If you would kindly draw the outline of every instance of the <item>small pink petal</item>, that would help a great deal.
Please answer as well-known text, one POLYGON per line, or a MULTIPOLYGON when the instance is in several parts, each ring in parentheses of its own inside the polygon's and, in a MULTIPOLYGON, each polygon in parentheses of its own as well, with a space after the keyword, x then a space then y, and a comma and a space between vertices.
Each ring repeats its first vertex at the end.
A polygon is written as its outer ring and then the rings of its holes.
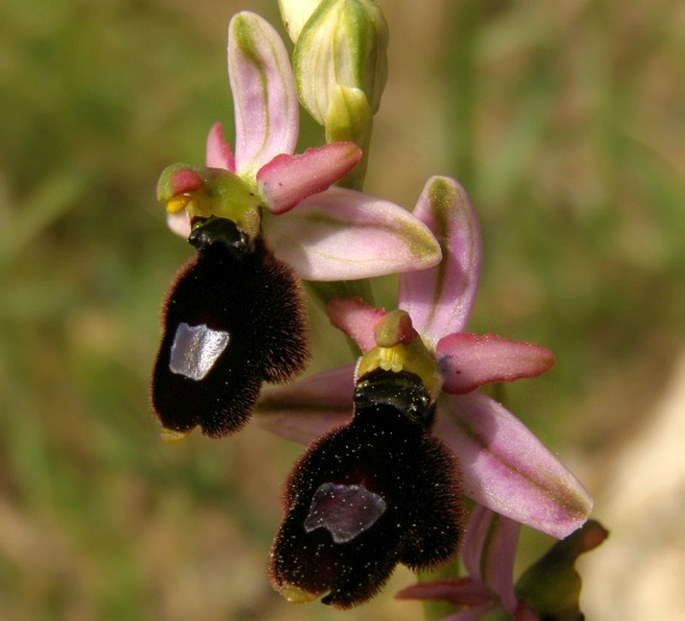
POLYGON ((368 306, 361 300, 357 298, 338 298, 330 301, 326 306, 326 312, 332 325, 344 332, 355 342, 364 354, 376 345, 374 329, 377 323, 387 315, 386 311, 368 306))
POLYGON ((189 216, 186 209, 176 213, 167 213, 167 225, 172 232, 184 238, 188 238, 191 231, 191 226, 189 216))
POLYGON ((413 212, 434 234, 440 245, 443 257, 442 262, 428 270, 400 275, 399 306, 410 313, 416 329, 430 347, 434 347, 439 339, 446 334, 463 331, 472 309, 478 285, 482 260, 482 244, 478 220, 465 191, 456 181, 447 177, 433 177, 428 180, 413 212))
POLYGON ((491 334, 481 335, 466 333, 456 333, 444 337, 438 341, 436 350, 444 381, 443 388, 447 393, 458 394, 467 393, 487 383, 536 377, 550 369, 555 364, 555 358, 551 351, 543 347, 525 342, 507 340, 491 334))
POLYGON ((355 364, 352 364, 314 375, 296 383, 266 389, 259 399, 254 419, 261 428, 282 437, 305 445, 310 443, 323 434, 348 422, 351 418, 353 409, 354 377, 355 364))
POLYGON ((229 24, 228 51, 229 77, 234 100, 236 131, 236 151, 235 158, 237 173, 255 176, 258 169, 281 153, 292 153, 296 145, 299 129, 299 104, 296 96, 294 80, 287 50, 275 29, 265 20, 254 13, 243 11, 234 16, 229 24))
POLYGON ((581 526, 586 520, 592 508, 592 499, 573 474, 560 463, 519 420, 494 400, 478 392, 473 392, 465 395, 453 396, 443 394, 439 402, 439 411, 433 433, 444 440, 452 449, 459 460, 464 479, 464 492, 477 502, 502 515, 558 538, 563 538, 581 526))
POLYGON ((361 160, 362 152, 356 144, 349 142, 340 142, 309 149, 299 155, 279 154, 257 172, 258 186, 268 208, 276 215, 281 214, 291 209, 307 197, 325 190, 349 172, 361 160))
POLYGON ((208 135, 206 149, 206 167, 225 169, 231 172, 235 172, 235 162, 231 146, 226 141, 223 133, 222 124, 219 121, 212 126, 208 135))
POLYGON ((440 261, 440 251, 438 245, 428 228, 406 211, 393 203, 352 190, 333 187, 324 192, 308 197, 284 218, 266 218, 264 222, 265 233, 277 258, 293 267, 302 279, 309 280, 351 280, 426 268, 440 261))
POLYGON ((444 601, 456 605, 476 606, 492 602, 492 595, 483 585, 470 578, 455 578, 421 582, 402 589, 396 595, 396 599, 412 599, 444 601))

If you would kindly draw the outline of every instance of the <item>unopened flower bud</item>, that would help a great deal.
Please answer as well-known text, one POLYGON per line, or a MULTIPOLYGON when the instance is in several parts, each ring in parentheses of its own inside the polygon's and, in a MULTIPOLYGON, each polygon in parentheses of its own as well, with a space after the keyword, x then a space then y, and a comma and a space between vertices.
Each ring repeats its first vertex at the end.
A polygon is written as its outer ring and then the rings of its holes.
POLYGON ((302 104, 319 124, 325 125, 329 107, 341 87, 362 90, 371 109, 374 113, 378 108, 387 75, 387 62, 386 53, 388 38, 387 25, 380 9, 372 0, 324 0, 305 23, 297 39, 293 55, 293 61, 298 95, 302 104))
POLYGON ((284 26, 293 43, 296 43, 301 31, 309 18, 316 9, 321 4, 321 0, 278 0, 279 8, 284 26))

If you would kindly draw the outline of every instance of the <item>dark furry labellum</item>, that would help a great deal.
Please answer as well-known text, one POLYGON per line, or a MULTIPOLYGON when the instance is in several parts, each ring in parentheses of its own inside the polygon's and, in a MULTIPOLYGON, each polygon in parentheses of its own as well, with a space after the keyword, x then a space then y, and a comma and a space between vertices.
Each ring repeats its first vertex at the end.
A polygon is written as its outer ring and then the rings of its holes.
POLYGON ((207 436, 220 437, 238 429, 246 422, 254 406, 263 381, 280 382, 289 379, 302 370, 308 357, 307 335, 300 287, 290 268, 275 259, 260 237, 248 239, 230 219, 213 218, 194 228, 188 241, 197 248, 197 255, 181 269, 167 295, 162 312, 163 335, 152 378, 152 408, 166 430, 184 433, 199 425, 207 436))
POLYGON ((463 528, 460 476, 455 458, 442 442, 428 434, 435 408, 418 376, 406 371, 394 372, 377 369, 358 381, 354 398, 355 412, 350 423, 320 438, 298 461, 287 483, 285 501, 285 517, 273 544, 271 559, 271 575, 274 586, 290 601, 307 601, 325 594, 321 602, 348 609, 372 597, 385 583, 399 562, 413 569, 428 568, 447 560, 458 551, 463 528))

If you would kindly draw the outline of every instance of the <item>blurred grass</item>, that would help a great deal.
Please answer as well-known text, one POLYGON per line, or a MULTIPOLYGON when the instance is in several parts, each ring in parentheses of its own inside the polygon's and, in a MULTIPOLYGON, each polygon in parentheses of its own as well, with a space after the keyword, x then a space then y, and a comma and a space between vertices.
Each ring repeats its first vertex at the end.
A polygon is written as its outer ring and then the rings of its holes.
MULTIPOLYGON (((191 253, 184 243, 168 234, 153 192, 160 169, 174 161, 201 162, 206 131, 217 118, 233 131, 225 62, 225 29, 231 13, 247 7, 275 19, 275 2, 148 1, 5 0, 0 28, 0 364, 0 620, 231 619, 330 619, 338 614, 318 606, 290 608, 271 592, 265 573, 270 537, 278 522, 280 485, 299 449, 252 428, 220 443, 194 436, 181 447, 164 447, 148 408, 148 374, 157 348, 159 303, 174 272, 191 253)), ((591 487, 601 485, 592 468, 641 421, 642 414, 665 380, 685 324, 685 114, 685 8, 677 1, 510 2, 436 1, 420 9, 406 0, 385 5, 391 32, 389 83, 377 121, 366 189, 411 207, 429 174, 450 174, 464 182, 482 219, 487 263, 471 328, 543 343, 558 353, 558 367, 546 377, 511 387, 512 409, 576 467, 591 487)), ((318 368, 339 364, 350 354, 342 337, 326 332, 320 314, 314 321, 318 368)), ((353 613, 355 619, 414 619, 420 607, 392 602, 390 588, 372 604, 353 613)), ((395 297, 385 285, 378 295, 389 305, 395 297)), ((409 575, 399 571, 396 584, 407 584, 409 575)))

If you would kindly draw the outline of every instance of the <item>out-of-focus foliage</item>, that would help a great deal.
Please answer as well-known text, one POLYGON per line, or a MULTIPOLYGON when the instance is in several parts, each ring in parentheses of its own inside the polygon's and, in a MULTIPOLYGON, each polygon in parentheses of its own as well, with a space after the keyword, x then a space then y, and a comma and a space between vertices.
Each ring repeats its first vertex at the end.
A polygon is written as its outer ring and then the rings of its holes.
MULTIPOLYGON (((193 252, 165 229, 163 210, 154 200, 157 174, 171 161, 202 162, 206 131, 218 119, 230 130, 232 114, 226 77, 225 38, 229 15, 246 7, 277 20, 276 2, 124 0, 4 0, 0 25, 0 543, 0 618, 18 621, 40 619, 331 619, 338 614, 320 606, 290 608, 269 588, 265 570, 271 535, 278 524, 280 484, 300 449, 252 428, 218 443, 194 435, 179 447, 163 446, 148 408, 148 377, 157 346, 159 303, 175 271, 193 252)), ((545 344, 558 354, 558 369, 533 384, 513 387, 510 407, 575 465, 583 479, 591 473, 582 469, 632 428, 661 385, 685 324, 685 46, 685 8, 675 0, 530 3, 439 0, 417 9, 414 1, 383 3, 390 30, 390 77, 376 120, 366 189, 411 208, 429 174, 459 177, 471 194, 484 227, 486 269, 472 329, 545 344)), ((349 360, 349 347, 315 315, 313 323, 318 370, 349 360)), ((357 619, 415 618, 419 605, 394 602, 388 592, 354 614, 357 619)), ((395 296, 381 286, 378 298, 390 304, 395 296)), ((410 582, 401 571, 390 587, 410 582)), ((318 135, 309 123, 305 135, 318 135)))

